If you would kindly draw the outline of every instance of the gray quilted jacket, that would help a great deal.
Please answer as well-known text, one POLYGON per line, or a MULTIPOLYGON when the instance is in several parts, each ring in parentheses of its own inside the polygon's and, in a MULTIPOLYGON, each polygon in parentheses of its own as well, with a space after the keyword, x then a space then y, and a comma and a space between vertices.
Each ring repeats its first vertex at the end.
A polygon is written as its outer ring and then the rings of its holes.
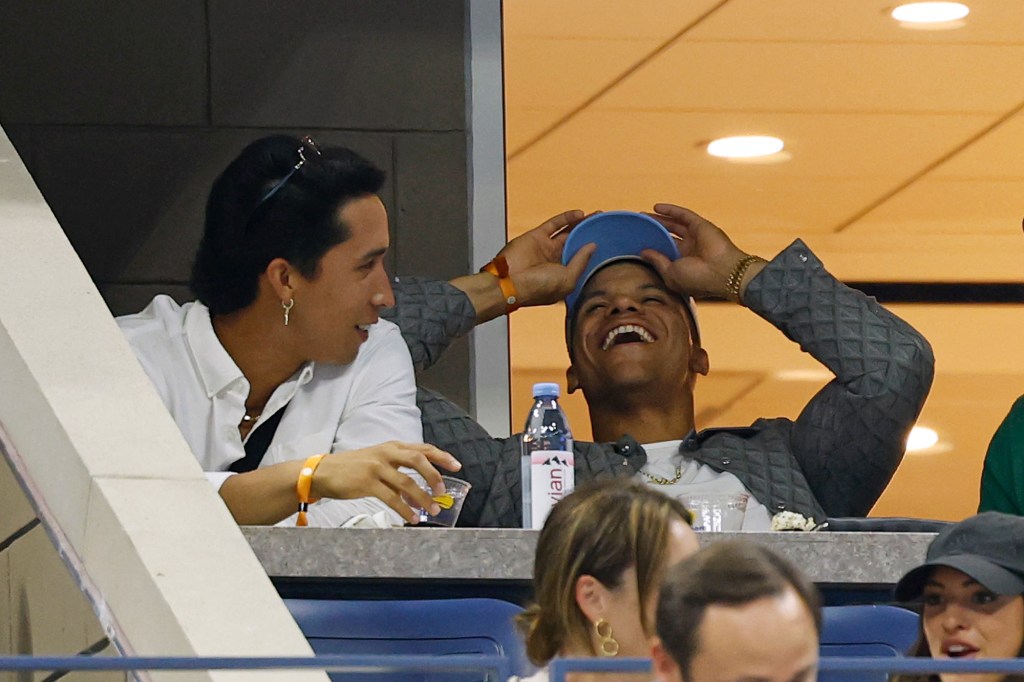
MULTIPOLYGON (((902 459, 905 437, 920 412, 932 382, 934 360, 929 343, 916 331, 870 298, 833 278, 803 242, 797 240, 768 264, 749 284, 743 302, 832 371, 836 377, 815 395, 795 421, 786 418, 758 419, 749 427, 708 429, 688 436, 680 446, 685 455, 718 471, 734 473, 754 496, 773 512, 789 510, 820 521, 829 516, 865 516, 879 497, 902 459)), ((426 441, 452 453, 464 464, 459 475, 474 484, 459 519, 459 526, 516 527, 521 525, 520 435, 496 440, 460 408, 438 394, 421 388, 418 395, 426 441)), ((397 306, 383 315, 400 325, 417 368, 430 367, 452 340, 473 328, 475 313, 466 295, 448 283, 404 278, 395 287, 397 306)), ((628 435, 616 443, 575 443, 576 482, 636 474, 647 459, 642 447, 628 435)))

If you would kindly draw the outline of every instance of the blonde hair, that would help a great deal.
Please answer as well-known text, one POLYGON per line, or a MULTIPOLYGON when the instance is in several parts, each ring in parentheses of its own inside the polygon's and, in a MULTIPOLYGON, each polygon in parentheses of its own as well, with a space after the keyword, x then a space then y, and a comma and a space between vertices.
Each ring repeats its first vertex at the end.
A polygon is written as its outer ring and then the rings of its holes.
MULTIPOLYGON (((572 640, 586 641, 595 655, 589 634, 590 624, 576 602, 575 593, 577 581, 583 575, 592 576, 611 589, 619 587, 624 573, 630 566, 635 568, 639 601, 642 606, 660 582, 665 566, 669 528, 671 521, 691 522, 691 515, 681 503, 658 492, 643 483, 627 479, 613 479, 579 487, 554 506, 541 531, 536 550, 533 579, 535 602, 517 617, 517 624, 525 634, 527 653, 533 664, 543 665, 553 658, 572 640)), ((641 607, 642 627, 649 635, 654 631, 647 615, 641 607)))

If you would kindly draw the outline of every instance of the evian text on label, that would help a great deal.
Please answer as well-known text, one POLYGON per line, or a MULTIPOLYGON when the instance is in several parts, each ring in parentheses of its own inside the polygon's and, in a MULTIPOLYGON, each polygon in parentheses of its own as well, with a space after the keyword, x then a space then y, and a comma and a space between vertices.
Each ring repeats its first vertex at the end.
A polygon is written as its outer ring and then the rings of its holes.
POLYGON ((530 455, 532 515, 532 527, 540 530, 553 505, 574 489, 574 457, 572 452, 562 451, 533 451, 530 455))

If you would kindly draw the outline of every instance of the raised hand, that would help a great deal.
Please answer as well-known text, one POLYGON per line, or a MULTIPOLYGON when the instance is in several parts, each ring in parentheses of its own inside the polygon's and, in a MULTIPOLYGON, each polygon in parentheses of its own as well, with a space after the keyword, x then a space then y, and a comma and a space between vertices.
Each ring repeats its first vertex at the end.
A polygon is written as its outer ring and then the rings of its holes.
POLYGON ((563 300, 573 289, 594 249, 589 245, 576 254, 566 267, 561 264, 561 253, 569 233, 585 216, 581 210, 571 210, 553 217, 537 227, 510 241, 498 254, 507 260, 510 275, 518 293, 521 305, 545 305, 563 300))
MULTIPOLYGON (((673 262, 658 252, 648 250, 640 254, 654 267, 673 290, 699 298, 733 298, 727 288, 729 277, 736 267, 748 254, 736 247, 724 231, 694 212, 673 204, 659 203, 654 206, 655 213, 651 215, 657 219, 673 234, 681 238, 677 243, 682 257, 673 262)), ((743 284, 750 280, 763 266, 763 262, 753 264, 747 269, 743 284)))

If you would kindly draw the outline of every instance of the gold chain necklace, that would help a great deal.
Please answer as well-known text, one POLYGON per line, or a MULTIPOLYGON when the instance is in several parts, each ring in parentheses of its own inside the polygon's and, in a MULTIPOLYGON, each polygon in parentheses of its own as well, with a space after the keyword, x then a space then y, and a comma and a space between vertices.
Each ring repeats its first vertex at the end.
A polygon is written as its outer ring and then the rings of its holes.
POLYGON ((682 465, 677 463, 674 477, 671 479, 661 477, 650 474, 645 471, 641 470, 640 473, 654 484, 661 485, 670 485, 674 484, 680 480, 682 475, 682 465))

